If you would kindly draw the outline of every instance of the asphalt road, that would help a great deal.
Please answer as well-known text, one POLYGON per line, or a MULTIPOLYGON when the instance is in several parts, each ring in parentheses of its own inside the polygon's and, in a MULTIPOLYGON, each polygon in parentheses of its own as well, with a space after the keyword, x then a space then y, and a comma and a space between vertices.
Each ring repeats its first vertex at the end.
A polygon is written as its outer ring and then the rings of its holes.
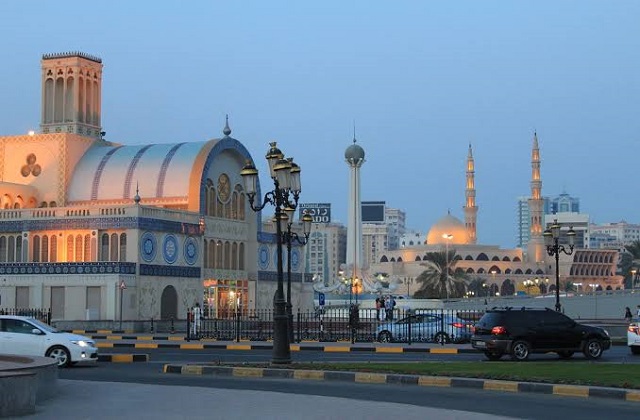
MULTIPOLYGON (((267 362, 271 360, 272 350, 240 350, 209 349, 199 350, 167 349, 100 348, 100 354, 118 353, 133 354, 149 354, 151 362, 171 363, 236 362, 267 362)), ((378 361, 382 362, 415 361, 487 361, 482 353, 443 354, 352 352, 339 353, 316 351, 297 351, 291 353, 292 360, 301 362, 320 361, 378 361)), ((640 356, 631 355, 626 346, 614 346, 605 352, 600 361, 604 362, 627 363, 640 363, 640 356)), ((548 361, 559 360, 557 354, 534 354, 530 356, 530 360, 548 361)), ((577 354, 567 362, 587 360, 582 354, 577 354)), ((508 362, 509 358, 506 355, 503 360, 508 362)))
MULTIPOLYGON (((385 401, 427 407, 444 408, 496 415, 536 419, 563 419, 571 418, 590 419, 617 418, 615 420, 637 419, 639 415, 640 405, 636 403, 605 399, 586 399, 537 394, 496 392, 471 389, 406 386, 381 384, 379 385, 318 381, 242 378, 209 376, 193 376, 162 373, 162 363, 156 362, 127 364, 101 363, 91 366, 74 367, 60 371, 60 378, 74 380, 118 382, 163 385, 176 385, 204 387, 208 388, 269 391, 282 393, 339 397, 363 401, 385 401)), ((213 416, 215 407, 211 407, 213 416)), ((281 410, 288 410, 285 405, 281 410)), ((300 413, 301 419, 305 415, 300 413)))

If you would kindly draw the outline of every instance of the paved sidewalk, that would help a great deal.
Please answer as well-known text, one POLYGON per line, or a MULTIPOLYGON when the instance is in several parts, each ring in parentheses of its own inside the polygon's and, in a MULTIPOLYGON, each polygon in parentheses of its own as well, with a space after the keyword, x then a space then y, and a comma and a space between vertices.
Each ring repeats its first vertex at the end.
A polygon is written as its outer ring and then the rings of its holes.
POLYGON ((31 419, 57 419, 70 418, 98 420, 103 419, 211 419, 215 418, 238 419, 299 419, 303 417, 310 420, 347 418, 357 420, 397 418, 400 412, 403 420, 423 419, 459 420, 509 419, 507 417, 394 403, 365 401, 342 398, 244 390, 231 390, 212 388, 81 381, 59 380, 60 395, 55 398, 38 405, 36 414, 20 418, 31 419), (288 413, 282 413, 285 406, 288 413))

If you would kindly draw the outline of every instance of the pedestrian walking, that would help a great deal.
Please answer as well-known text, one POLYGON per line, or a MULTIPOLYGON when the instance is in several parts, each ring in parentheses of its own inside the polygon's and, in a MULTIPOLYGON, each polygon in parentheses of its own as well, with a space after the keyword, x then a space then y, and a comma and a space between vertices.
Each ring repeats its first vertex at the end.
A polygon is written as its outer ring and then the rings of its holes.
POLYGON ((198 302, 197 301, 192 309, 192 335, 197 338, 200 330, 201 318, 202 312, 200 306, 198 302))
POLYGON ((393 310, 396 304, 394 299, 393 296, 388 296, 388 297, 385 302, 386 318, 389 322, 393 320, 393 310))
POLYGON ((627 322, 631 322, 632 318, 632 314, 630 308, 628 307, 625 308, 625 313, 624 317, 627 322))
POLYGON ((377 314, 380 321, 384 321, 386 318, 386 304, 385 300, 383 296, 380 296, 379 301, 380 299, 380 306, 378 311, 377 314))

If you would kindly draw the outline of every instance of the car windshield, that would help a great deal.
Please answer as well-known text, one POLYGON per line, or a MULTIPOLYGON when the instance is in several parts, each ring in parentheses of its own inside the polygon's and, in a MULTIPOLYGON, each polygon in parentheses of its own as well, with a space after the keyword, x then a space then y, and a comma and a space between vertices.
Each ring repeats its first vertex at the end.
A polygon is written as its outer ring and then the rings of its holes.
POLYGON ((52 333, 61 333, 57 329, 51 326, 41 322, 40 321, 30 317, 29 321, 36 326, 41 329, 47 332, 52 333))

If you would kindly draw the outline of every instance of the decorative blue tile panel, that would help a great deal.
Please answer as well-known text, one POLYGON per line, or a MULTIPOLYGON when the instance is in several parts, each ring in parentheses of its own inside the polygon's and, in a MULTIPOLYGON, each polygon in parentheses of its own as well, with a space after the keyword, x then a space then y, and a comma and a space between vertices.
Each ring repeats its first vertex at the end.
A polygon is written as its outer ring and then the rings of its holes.
POLYGON ((144 264, 140 264, 140 275, 149 276, 175 277, 192 278, 201 278, 201 271, 200 267, 174 266, 152 265, 144 264))
POLYGON ((71 230, 94 229, 137 229, 182 234, 199 234, 200 230, 199 224, 155 219, 149 218, 123 217, 97 217, 93 218, 63 219, 30 220, 14 221, 0 221, 0 232, 9 233, 24 232, 42 230, 71 230))
POLYGON ((136 263, 126 262, 66 262, 64 263, 0 263, 0 275, 22 275, 45 274, 55 274, 64 275, 75 274, 79 275, 86 274, 136 274, 136 263))

